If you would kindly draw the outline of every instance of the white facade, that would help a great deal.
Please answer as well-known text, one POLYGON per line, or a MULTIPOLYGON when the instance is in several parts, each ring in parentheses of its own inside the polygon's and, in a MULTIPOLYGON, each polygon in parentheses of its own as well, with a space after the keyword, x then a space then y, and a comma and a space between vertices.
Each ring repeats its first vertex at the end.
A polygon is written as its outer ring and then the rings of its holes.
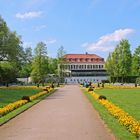
POLYGON ((80 76, 82 77, 65 77, 65 82, 68 83, 79 83, 77 82, 83 83, 84 81, 97 83, 100 82, 102 82, 102 80, 107 80, 108 79, 107 76, 97 76, 99 77, 95 76, 84 77, 80 76))
POLYGON ((63 57, 66 59, 66 60, 62 67, 60 68, 62 69, 65 76, 65 82, 70 83, 75 83, 79 82, 81 83, 85 81, 90 82, 101 82, 103 80, 107 80, 108 78, 104 65, 104 59, 94 54, 68 54, 63 57))

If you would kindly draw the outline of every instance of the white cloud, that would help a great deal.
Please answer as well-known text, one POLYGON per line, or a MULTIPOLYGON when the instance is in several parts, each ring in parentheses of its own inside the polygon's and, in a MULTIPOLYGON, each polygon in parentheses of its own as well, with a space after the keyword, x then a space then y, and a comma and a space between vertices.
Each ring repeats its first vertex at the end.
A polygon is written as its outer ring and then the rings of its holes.
POLYGON ((52 44, 56 43, 56 39, 51 39, 47 41, 45 41, 45 43, 46 45, 51 44, 52 44))
POLYGON ((39 26, 35 26, 34 29, 35 31, 39 31, 43 29, 46 29, 48 27, 45 25, 41 25, 39 26))
POLYGON ((28 19, 40 17, 43 13, 42 11, 32 11, 32 12, 18 13, 16 14, 16 18, 23 19, 28 19))
POLYGON ((123 39, 129 34, 133 33, 134 31, 133 29, 127 28, 125 29, 121 29, 114 31, 114 32, 100 37, 97 42, 93 43, 89 43, 87 42, 83 44, 82 43, 82 47, 86 47, 87 50, 92 51, 104 51, 104 52, 106 51, 110 51, 114 49, 116 43, 122 39, 123 39))

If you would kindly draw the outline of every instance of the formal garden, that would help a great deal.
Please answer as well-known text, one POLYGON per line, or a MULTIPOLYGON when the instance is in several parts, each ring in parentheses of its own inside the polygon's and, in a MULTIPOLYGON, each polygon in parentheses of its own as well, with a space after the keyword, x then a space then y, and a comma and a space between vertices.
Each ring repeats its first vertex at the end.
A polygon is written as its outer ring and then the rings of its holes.
MULTIPOLYGON (((1 26, 0 35, 0 100, 0 126, 16 116, 34 105, 55 91, 56 89, 53 84, 56 83, 55 87, 59 86, 59 82, 64 82, 64 75, 63 70, 61 67, 63 65, 64 59, 63 57, 65 53, 63 46, 59 47, 57 54, 57 58, 52 58, 48 56, 47 48, 45 43, 41 41, 37 43, 35 48, 33 51, 30 47, 24 48, 20 36, 18 36, 16 32, 11 31, 2 17, 0 17, 0 28, 1 26), (24 82, 18 80, 17 78, 29 78, 33 79, 25 84, 24 82), (56 75, 56 81, 53 79, 46 81, 48 75, 56 75), (57 68, 60 64, 60 69, 57 68)), ((140 139, 140 45, 135 50, 133 54, 130 49, 130 45, 128 40, 121 40, 112 53, 110 53, 106 61, 105 65, 108 75, 108 80, 101 82, 103 83, 94 84, 94 83, 89 86, 83 88, 86 96, 87 96, 106 124, 117 138, 123 140, 131 140, 140 139), (115 83, 119 83, 119 85, 115 85, 115 83)))

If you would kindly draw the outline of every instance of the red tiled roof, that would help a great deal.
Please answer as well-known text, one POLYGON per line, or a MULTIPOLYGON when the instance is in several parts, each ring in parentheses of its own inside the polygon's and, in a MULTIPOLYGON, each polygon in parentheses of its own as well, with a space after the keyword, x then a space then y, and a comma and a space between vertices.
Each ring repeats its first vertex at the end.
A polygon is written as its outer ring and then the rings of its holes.
POLYGON ((96 61, 92 62, 64 62, 64 64, 76 64, 74 63, 79 64, 104 64, 105 62, 104 61, 100 62, 101 61, 97 62, 99 61, 96 62, 96 61))
POLYGON ((79 58, 79 59, 82 58, 98 58, 102 59, 103 58, 95 54, 67 54, 63 56, 65 57, 64 58, 70 59, 79 58))

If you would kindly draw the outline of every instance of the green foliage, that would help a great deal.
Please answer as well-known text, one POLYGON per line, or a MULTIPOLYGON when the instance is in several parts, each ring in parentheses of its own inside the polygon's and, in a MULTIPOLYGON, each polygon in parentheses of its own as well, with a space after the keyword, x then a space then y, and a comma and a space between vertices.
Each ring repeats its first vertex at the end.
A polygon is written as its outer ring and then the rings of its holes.
POLYGON ((140 77, 139 77, 137 78, 136 79, 136 83, 140 85, 140 77))
POLYGON ((122 83, 124 79, 124 78, 130 75, 131 75, 131 70, 132 58, 130 49, 130 45, 128 41, 129 40, 121 40, 119 44, 116 47, 114 51, 110 54, 109 55, 106 62, 105 66, 106 66, 107 71, 111 77, 122 77, 122 83))
POLYGON ((119 62, 120 76, 122 76, 122 78, 131 74, 131 70, 132 58, 130 48, 130 43, 129 45, 128 40, 122 40, 120 43, 119 48, 120 46, 119 51, 120 55, 119 58, 119 62))
POLYGON ((58 74, 60 81, 60 82, 64 82, 64 76, 63 65, 65 61, 64 55, 66 54, 66 51, 65 51, 63 46, 62 46, 58 49, 57 53, 58 63, 58 74))
POLYGON ((0 17, 0 61, 14 61, 16 62, 20 60, 22 56, 23 48, 21 47, 21 43, 20 36, 17 36, 16 32, 11 32, 7 25, 5 21, 0 17))
POLYGON ((17 72, 15 68, 15 64, 14 63, 6 62, 8 61, 4 62, 1 62, 0 65, 1 69, 0 76, 0 83, 3 84, 7 85, 8 87, 8 83, 10 83, 16 81, 16 77, 17 75, 16 74, 17 72))
POLYGON ((7 84, 11 82, 15 82, 16 81, 16 77, 19 70, 21 66, 21 61, 22 61, 24 56, 24 52, 22 46, 20 45, 22 45, 21 41, 20 36, 17 35, 16 32, 11 32, 6 23, 2 18, 1 16, 0 18, 0 84, 7 84))
POLYGON ((47 55, 46 46, 43 42, 39 42, 37 45, 37 47, 35 49, 35 55, 33 59, 32 66, 32 70, 31 75, 33 82, 38 83, 44 83, 45 79, 46 75, 47 77, 48 69, 48 59, 47 55))
POLYGON ((19 77, 24 77, 25 78, 30 76, 32 69, 31 64, 32 66, 32 58, 33 60, 32 56, 33 58, 32 53, 32 49, 30 47, 26 47, 28 48, 25 48, 24 53, 24 60, 20 63, 22 63, 21 67, 19 71, 19 77))
POLYGON ((57 74, 58 60, 55 58, 48 58, 48 63, 49 61, 48 68, 49 69, 48 72, 50 74, 57 74))
POLYGON ((135 51, 133 55, 132 62, 132 75, 135 76, 140 76, 140 46, 138 46, 135 51))

